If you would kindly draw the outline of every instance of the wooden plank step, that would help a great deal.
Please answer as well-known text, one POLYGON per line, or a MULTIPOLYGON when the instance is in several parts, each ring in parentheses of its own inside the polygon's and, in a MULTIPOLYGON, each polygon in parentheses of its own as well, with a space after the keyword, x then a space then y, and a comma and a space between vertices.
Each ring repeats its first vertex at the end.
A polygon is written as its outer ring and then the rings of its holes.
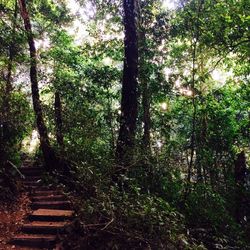
POLYGON ((40 168, 30 167, 22 167, 21 169, 20 167, 20 172, 25 176, 35 176, 43 174, 44 170, 45 169, 40 168))
POLYGON ((56 191, 54 190, 40 190, 40 188, 36 190, 32 193, 32 197, 39 196, 45 196, 56 195, 60 195, 63 193, 57 190, 56 191))
POLYGON ((39 175, 35 176, 24 176, 25 180, 24 178, 23 181, 37 181, 41 180, 42 176, 43 175, 37 176, 39 175))
POLYGON ((20 245, 18 246, 33 247, 42 248, 46 248, 50 249, 51 248, 55 245, 56 241, 56 236, 54 235, 40 235, 21 234, 23 235, 18 235, 14 237, 11 241, 11 244, 20 245))
POLYGON ((22 232, 26 233, 37 234, 56 234, 60 232, 62 233, 64 230, 66 225, 69 225, 69 222, 50 222, 32 221, 34 222, 27 223, 22 226, 22 232))
POLYGON ((46 191, 53 191, 53 188, 48 186, 31 186, 25 185, 24 188, 29 191, 33 193, 39 191, 41 192, 46 191))
POLYGON ((33 201, 61 201, 65 200, 66 196, 65 198, 65 195, 55 195, 51 194, 53 195, 43 196, 34 196, 30 199, 33 201))
MULTIPOLYGON (((22 248, 22 246, 18 246, 16 245, 14 249, 12 245, 12 249, 17 250, 48 250, 48 248, 34 247, 23 246, 22 248)), ((7 249, 9 249, 8 247, 7 249)))
POLYGON ((33 162, 23 162, 23 165, 22 163, 21 168, 26 167, 34 167, 33 162))
POLYGON ((35 191, 38 187, 39 186, 34 186, 24 185, 23 187, 28 191, 35 191))
POLYGON ((43 184, 41 182, 35 181, 23 181, 24 186, 40 186, 43 184))
POLYGON ((33 221, 62 221, 71 219, 73 217, 74 211, 70 210, 64 210, 46 209, 39 209, 34 211, 29 215, 29 219, 33 221))
POLYGON ((66 200, 62 201, 39 201, 31 203, 31 208, 34 209, 55 209, 62 210, 69 209, 71 208, 71 204, 70 201, 65 201, 66 200))
POLYGON ((26 167, 22 167, 21 166, 20 171, 25 172, 36 171, 40 172, 44 172, 44 169, 40 167, 34 167, 24 166, 26 167))
POLYGON ((36 193, 39 192, 45 192, 43 191, 48 192, 57 192, 59 191, 55 191, 53 187, 51 186, 46 186, 42 185, 44 186, 32 186, 33 189, 35 187, 34 193, 35 191, 36 193))
POLYGON ((24 189, 29 192, 35 192, 33 191, 37 189, 37 187, 35 186, 24 186, 24 189))

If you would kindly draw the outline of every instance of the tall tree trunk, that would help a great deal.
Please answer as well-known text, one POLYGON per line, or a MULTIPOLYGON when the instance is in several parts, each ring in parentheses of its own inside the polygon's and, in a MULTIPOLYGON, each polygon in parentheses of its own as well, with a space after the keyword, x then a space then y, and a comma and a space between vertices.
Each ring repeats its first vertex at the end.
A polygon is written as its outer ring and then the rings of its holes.
MULTIPOLYGON (((188 170, 187 179, 188 187, 191 182, 191 178, 193 170, 194 157, 196 148, 196 126, 197 120, 196 122, 197 116, 197 103, 195 95, 196 82, 195 79, 197 71, 197 65, 196 67, 198 57, 198 53, 197 49, 198 47, 198 43, 200 36, 201 31, 199 21, 200 14, 202 13, 202 8, 204 5, 204 0, 202 0, 198 2, 197 11, 197 18, 194 24, 193 23, 192 39, 195 42, 192 42, 192 77, 191 81, 192 97, 192 105, 193 109, 192 122, 191 140, 190 151, 190 160, 188 166, 188 170)), ((188 189, 187 192, 189 191, 188 189)))
POLYGON ((55 100, 54 105, 55 117, 56 133, 56 137, 58 145, 60 149, 60 152, 63 153, 64 151, 64 141, 62 129, 62 110, 61 99, 59 91, 56 91, 55 94, 55 100))
POLYGON ((40 100, 38 84, 37 73, 37 55, 31 26, 29 14, 27 10, 25 0, 19 0, 20 9, 21 15, 23 19, 26 33, 28 41, 30 54, 30 74, 32 94, 33 104, 34 109, 36 118, 36 121, 40 138, 41 147, 43 154, 47 170, 51 170, 55 167, 56 161, 56 157, 54 152, 50 145, 46 126, 43 118, 43 114, 40 100))
POLYGON ((192 81, 191 85, 192 93, 192 106, 193 108, 192 123, 191 139, 190 146, 190 160, 188 165, 188 169, 187 182, 189 184, 191 183, 191 179, 193 167, 194 158, 196 143, 196 126, 197 110, 197 106, 195 98, 195 82, 196 68, 195 66, 197 58, 196 59, 197 54, 197 50, 196 52, 197 46, 197 41, 195 40, 194 44, 191 46, 193 46, 192 61, 192 81))
POLYGON ((3 125, 1 120, 0 125, 0 170, 5 164, 6 156, 3 138, 3 125))
POLYGON ((151 152, 150 143, 150 131, 151 125, 150 112, 150 108, 149 89, 148 84, 145 80, 143 83, 142 90, 142 96, 143 114, 143 122, 144 126, 143 135, 143 145, 145 150, 149 153, 151 152))
POLYGON ((114 157, 115 147, 115 143, 116 143, 114 127, 113 122, 112 104, 112 98, 109 94, 108 99, 107 116, 107 124, 110 129, 110 132, 111 138, 110 140, 111 150, 114 157))
MULTIPOLYGON (((203 158, 205 157, 205 155, 204 153, 206 149, 207 125, 206 113, 203 113, 199 123, 201 124, 199 134, 199 138, 197 138, 197 142, 196 159, 195 164, 197 172, 197 181, 198 183, 202 183, 205 177, 202 173, 202 169, 203 171, 206 166, 205 166, 203 158)), ((202 106, 202 103, 201 104, 202 106)))
POLYGON ((125 51, 124 65, 122 87, 121 110, 120 127, 116 151, 116 155, 118 163, 124 166, 128 165, 131 161, 133 157, 133 151, 135 135, 138 110, 137 95, 138 81, 137 83, 138 71, 138 34, 137 30, 138 26, 138 16, 139 8, 137 0, 123 0, 124 13, 124 17, 125 37, 124 41, 125 51))
POLYGON ((140 24, 139 41, 140 39, 139 46, 139 78, 141 85, 142 102, 143 116, 142 120, 143 122, 143 136, 142 140, 143 144, 143 151, 144 149, 146 154, 151 154, 150 143, 150 130, 151 126, 150 109, 150 97, 149 88, 148 84, 147 73, 145 69, 146 59, 145 55, 147 51, 146 44, 146 35, 145 37, 146 32, 143 28, 143 22, 141 22, 140 24))

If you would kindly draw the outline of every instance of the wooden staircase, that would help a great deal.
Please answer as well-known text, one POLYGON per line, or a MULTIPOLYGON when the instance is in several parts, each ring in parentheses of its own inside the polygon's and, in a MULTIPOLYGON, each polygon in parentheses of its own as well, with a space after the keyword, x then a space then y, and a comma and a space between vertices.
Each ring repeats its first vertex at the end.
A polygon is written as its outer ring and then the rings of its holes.
POLYGON ((21 172, 24 176, 23 184, 26 190, 28 191, 31 202, 30 206, 33 211, 28 216, 26 222, 22 225, 21 230, 9 243, 15 246, 16 249, 54 249, 58 241, 58 234, 64 234, 66 227, 70 225, 73 217, 74 212, 71 208, 71 204, 60 190, 51 186, 46 186, 40 181, 44 170, 42 168, 25 166, 21 168, 21 172))

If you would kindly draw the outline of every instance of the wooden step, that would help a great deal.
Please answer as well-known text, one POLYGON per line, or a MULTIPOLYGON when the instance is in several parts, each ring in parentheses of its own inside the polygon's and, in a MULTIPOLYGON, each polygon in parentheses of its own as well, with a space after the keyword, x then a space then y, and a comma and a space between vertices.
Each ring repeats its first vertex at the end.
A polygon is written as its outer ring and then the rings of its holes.
POLYGON ((71 219, 73 217, 74 211, 70 210, 64 210, 46 209, 39 209, 34 211, 29 215, 29 219, 33 221, 62 221, 71 219))
POLYGON ((47 196, 56 195, 60 195, 63 193, 59 191, 49 190, 41 190, 40 188, 36 190, 34 190, 33 194, 32 192, 32 197, 39 196, 47 196))
MULTIPOLYGON (((49 193, 50 192, 57 192, 59 191, 55 191, 54 187, 53 187, 49 185, 45 186, 47 185, 43 184, 39 186, 31 186, 32 188, 36 187, 35 188, 34 192, 36 193, 43 192, 45 191, 49 193)), ((25 186, 28 187, 30 186, 25 186)))
POLYGON ((41 175, 45 170, 41 168, 33 167, 22 167, 21 166, 20 171, 24 176, 34 176, 41 175))
POLYGON ((11 244, 13 244, 26 247, 30 247, 45 248, 50 249, 55 245, 56 241, 56 236, 54 235, 39 235, 31 234, 33 235, 27 234, 21 234, 23 235, 18 235, 14 237, 11 241, 11 244))
POLYGON ((33 192, 38 188, 35 186, 24 186, 24 189, 29 192, 33 192))
POLYGON ((31 203, 31 208, 34 209, 52 209, 63 210, 67 209, 66 210, 71 208, 71 203, 68 201, 39 201, 31 203))
POLYGON ((37 191, 54 191, 54 188, 53 187, 48 185, 49 186, 41 185, 43 186, 38 186, 36 190, 37 191))
POLYGON ((23 172, 36 171, 42 172, 40 171, 42 171, 43 173, 44 169, 40 167, 32 167, 28 166, 24 166, 19 169, 23 172))
POLYGON ((22 226, 22 232, 26 233, 37 234, 56 234, 60 232, 61 234, 64 230, 66 225, 70 225, 69 224, 68 222, 50 222, 32 221, 34 222, 27 223, 22 226))
POLYGON ((41 180, 42 176, 43 175, 37 176, 39 175, 35 176, 24 176, 23 182, 24 180, 24 182, 27 181, 37 181, 41 180))
POLYGON ((65 199, 65 195, 50 195, 46 196, 34 196, 30 199, 35 202, 38 201, 64 201, 65 199))
POLYGON ((39 192, 48 191, 52 191, 53 193, 53 188, 48 186, 33 186, 25 185, 24 188, 32 193, 34 193, 38 191, 39 192))
POLYGON ((42 183, 37 181, 23 181, 23 185, 26 186, 37 186, 37 187, 42 185, 42 183))

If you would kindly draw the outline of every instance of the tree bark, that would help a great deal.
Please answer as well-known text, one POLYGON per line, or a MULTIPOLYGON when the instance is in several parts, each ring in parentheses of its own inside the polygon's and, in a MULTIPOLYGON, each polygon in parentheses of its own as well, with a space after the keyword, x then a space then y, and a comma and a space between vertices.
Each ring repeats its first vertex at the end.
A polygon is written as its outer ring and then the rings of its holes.
POLYGON ((198 4, 197 8, 197 12, 196 14, 197 16, 193 23, 191 28, 192 28, 191 34, 192 40, 191 46, 192 50, 192 76, 191 80, 192 100, 192 106, 193 110, 192 119, 192 128, 190 142, 190 160, 188 164, 187 175, 187 188, 185 192, 186 193, 190 192, 189 191, 189 187, 191 183, 191 179, 193 171, 193 164, 195 159, 194 158, 197 145, 197 140, 196 136, 197 128, 197 102, 195 94, 196 83, 195 79, 197 72, 197 66, 196 66, 198 58, 198 52, 197 50, 199 46, 199 40, 201 33, 201 31, 199 21, 200 15, 202 12, 204 4, 204 0, 201 0, 201 1, 196 4, 198 4))
POLYGON ((129 164, 133 158, 133 152, 137 118, 138 112, 138 107, 137 92, 138 84, 137 80, 138 74, 138 30, 137 32, 138 24, 138 16, 139 8, 137 0, 123 0, 124 14, 125 40, 124 38, 125 53, 123 75, 122 87, 121 108, 120 127, 116 151, 116 156, 118 163, 124 166, 129 164))
POLYGON ((62 110, 61 99, 59 91, 56 91, 55 94, 55 100, 54 105, 55 117, 56 133, 56 137, 58 145, 60 149, 60 153, 63 153, 64 151, 64 141, 62 129, 62 110))
POLYGON ((188 165, 188 169, 187 182, 189 185, 191 182, 192 171, 193 169, 194 156, 196 145, 196 126, 197 110, 197 106, 195 96, 195 80, 196 70, 195 66, 197 58, 197 41, 195 40, 194 44, 191 46, 193 46, 192 57, 192 81, 191 85, 192 93, 192 105, 193 109, 192 120, 192 128, 190 142, 190 160, 188 165))
POLYGON ((150 115, 150 95, 149 90, 148 79, 146 79, 147 73, 145 69, 146 60, 145 56, 146 50, 147 52, 146 45, 146 41, 145 32, 146 32, 143 28, 143 23, 141 23, 140 28, 140 33, 139 39, 140 37, 139 50, 139 76, 141 87, 142 99, 143 119, 142 118, 143 124, 143 136, 142 140, 143 144, 143 151, 144 149, 146 154, 151 154, 150 141, 151 118, 150 115))
POLYGON ((146 82, 145 81, 143 85, 142 96, 143 114, 143 121, 144 127, 143 136, 143 140, 144 150, 145 148, 147 152, 151 152, 150 147, 150 130, 151 126, 150 111, 150 105, 149 94, 148 83, 146 82))
POLYGON ((23 20, 28 41, 30 54, 30 73, 31 85, 33 104, 36 120, 38 130, 40 137, 41 148, 42 150, 45 162, 45 166, 48 170, 52 170, 56 165, 56 157, 54 152, 50 145, 46 126, 43 118, 43 114, 41 104, 39 93, 37 74, 37 55, 34 41, 30 19, 25 0, 19 0, 20 10, 23 20))
POLYGON ((244 204, 244 202, 246 199, 244 189, 245 189, 244 186, 246 183, 246 176, 247 168, 245 152, 243 151, 237 155, 237 159, 235 161, 235 166, 234 171, 236 187, 235 194, 235 201, 236 205, 235 210, 235 216, 236 220, 240 223, 244 220, 244 216, 246 215, 246 208, 244 204))

